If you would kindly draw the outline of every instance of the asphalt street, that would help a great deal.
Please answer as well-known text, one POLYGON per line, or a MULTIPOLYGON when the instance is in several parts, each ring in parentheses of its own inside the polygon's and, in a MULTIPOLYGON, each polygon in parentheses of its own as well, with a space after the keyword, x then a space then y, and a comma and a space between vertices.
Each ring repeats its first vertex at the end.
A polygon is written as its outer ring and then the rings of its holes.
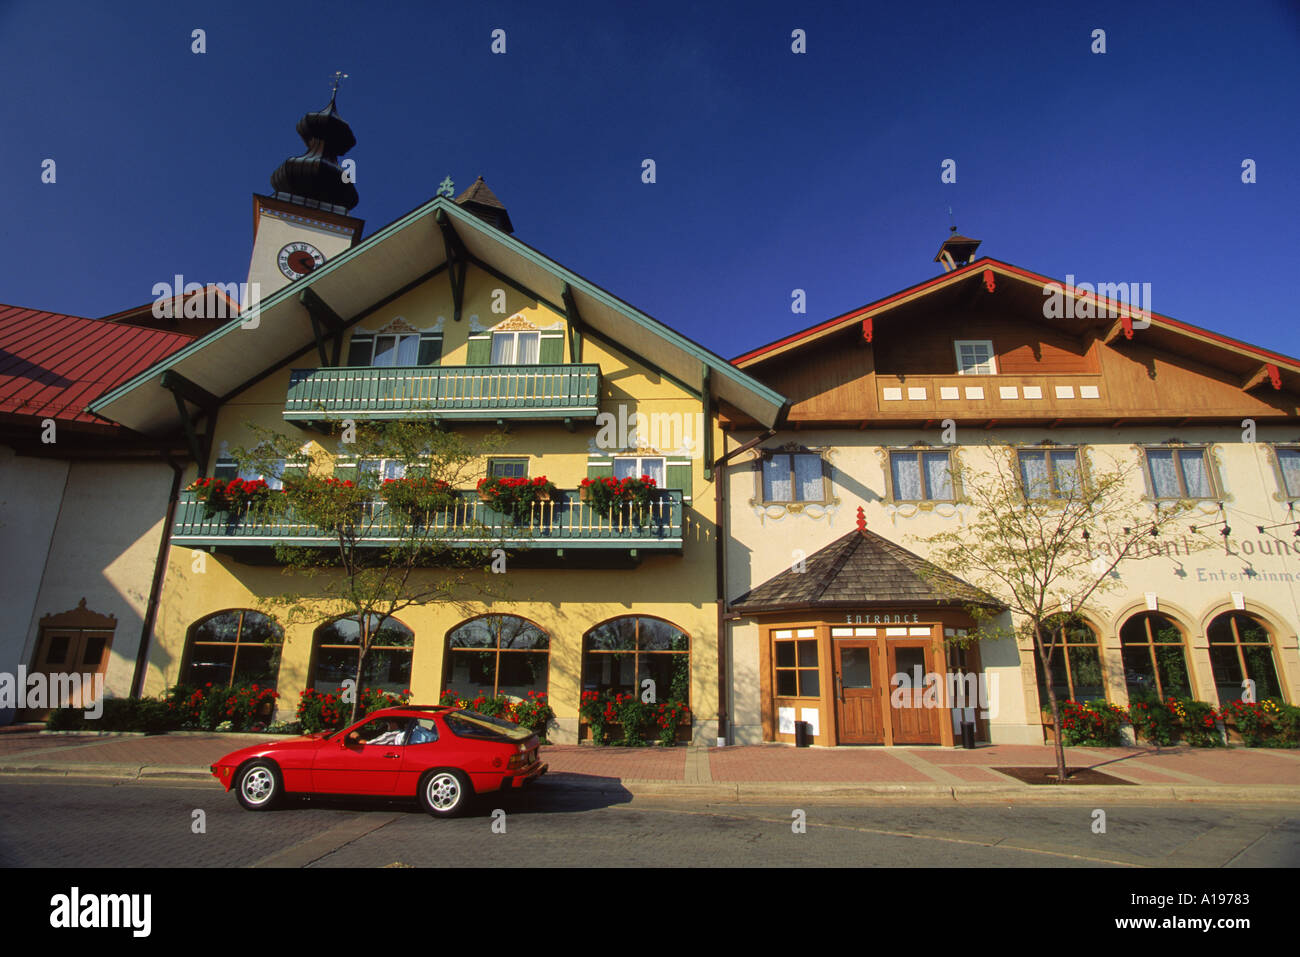
POLYGON ((214 782, 116 783, 104 780, 7 775, 0 782, 0 867, 153 867, 764 866, 895 867, 1300 867, 1300 804, 1255 806, 1194 804, 1092 806, 857 804, 710 804, 689 800, 570 790, 545 781, 531 794, 484 798, 469 817, 436 821, 411 803, 360 799, 300 799, 272 812, 246 812, 214 782))

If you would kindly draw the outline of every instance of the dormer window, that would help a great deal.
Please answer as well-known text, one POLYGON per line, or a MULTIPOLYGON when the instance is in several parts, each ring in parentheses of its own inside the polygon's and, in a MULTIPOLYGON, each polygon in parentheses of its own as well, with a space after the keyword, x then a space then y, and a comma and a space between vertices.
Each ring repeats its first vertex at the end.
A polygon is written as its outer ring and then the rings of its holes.
POLYGON ((539 360, 540 332, 497 332, 492 335, 491 365, 510 365, 537 364, 539 360))
POLYGON ((958 375, 995 375, 997 371, 991 340, 955 340, 954 345, 956 355, 958 375))

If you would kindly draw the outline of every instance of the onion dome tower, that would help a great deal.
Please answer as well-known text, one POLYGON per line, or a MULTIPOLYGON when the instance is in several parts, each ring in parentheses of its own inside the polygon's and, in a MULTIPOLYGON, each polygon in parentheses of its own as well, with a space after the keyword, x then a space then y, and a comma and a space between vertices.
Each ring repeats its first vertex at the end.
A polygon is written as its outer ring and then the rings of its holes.
POLYGON ((285 159, 271 174, 272 196, 254 194, 254 239, 249 271, 249 289, 262 299, 289 283, 301 279, 359 242, 365 222, 348 214, 358 202, 353 163, 339 160, 357 144, 351 128, 338 113, 336 102, 338 84, 346 74, 334 74, 331 99, 324 109, 303 115, 295 128, 306 146, 306 153, 285 159))
POLYGON ((356 145, 356 139, 349 125, 342 119, 337 110, 335 91, 326 107, 322 111, 307 113, 299 120, 296 129, 308 149, 305 154, 285 159, 270 177, 275 198, 345 214, 358 204, 359 197, 355 186, 344 174, 338 160, 356 145))

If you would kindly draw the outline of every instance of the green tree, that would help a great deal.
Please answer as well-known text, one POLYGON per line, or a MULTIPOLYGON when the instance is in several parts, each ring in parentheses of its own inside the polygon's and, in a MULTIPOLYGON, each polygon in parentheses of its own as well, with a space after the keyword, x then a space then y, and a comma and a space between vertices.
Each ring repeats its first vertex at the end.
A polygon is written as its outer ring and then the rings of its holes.
MULTIPOLYGON (((975 606, 967 609, 977 625, 958 644, 1012 637, 1031 639, 1045 683, 1054 724, 1058 781, 1067 780, 1060 705, 1051 676, 1054 654, 1065 654, 1064 633, 1096 595, 1125 586, 1121 568, 1136 560, 1163 561, 1150 550, 1168 533, 1182 534, 1193 501, 1151 501, 1142 494, 1145 484, 1140 465, 1108 463, 1106 469, 1081 469, 1026 485, 1015 446, 991 447, 994 467, 983 470, 956 464, 953 479, 970 511, 959 527, 925 538, 931 561, 1004 601, 1010 613, 1011 627, 1004 626, 1002 614, 975 606)), ((1212 544, 1204 536, 1193 535, 1180 541, 1197 549, 1212 544)))
POLYGON ((300 587, 261 600, 284 624, 319 624, 345 617, 359 623, 358 659, 349 720, 355 720, 371 649, 384 644, 387 623, 407 607, 435 602, 465 603, 471 598, 499 595, 501 577, 488 573, 494 550, 491 532, 477 520, 472 496, 456 494, 481 475, 484 456, 501 444, 501 437, 491 434, 473 446, 460 435, 416 421, 350 425, 338 453, 351 467, 336 471, 336 457, 321 450, 307 457, 300 451, 301 439, 249 424, 256 443, 231 451, 240 468, 265 475, 283 474, 283 492, 265 496, 255 504, 259 519, 287 527, 286 534, 318 540, 320 544, 276 543, 275 558, 300 587))

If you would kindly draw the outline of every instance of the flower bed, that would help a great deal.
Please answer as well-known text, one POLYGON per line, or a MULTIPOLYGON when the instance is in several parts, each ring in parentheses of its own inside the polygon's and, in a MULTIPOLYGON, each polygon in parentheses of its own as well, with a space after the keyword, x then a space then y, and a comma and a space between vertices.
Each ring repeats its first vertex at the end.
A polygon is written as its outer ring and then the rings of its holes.
MULTIPOLYGON (((325 694, 313 688, 307 688, 301 694, 296 716, 303 733, 340 730, 350 723, 351 703, 345 700, 346 689, 341 686, 335 694, 325 694)), ((357 700, 356 717, 358 721, 375 710, 409 703, 410 689, 405 689, 400 693, 368 688, 363 688, 357 700)))
POLYGON ((585 722, 592 741, 597 745, 640 746, 652 739, 664 746, 671 746, 677 743, 684 725, 689 725, 691 714, 687 704, 680 700, 646 703, 635 694, 586 691, 581 694, 580 715, 585 722))
POLYGON ((524 524, 529 520, 535 503, 550 501, 557 493, 556 486, 544 476, 532 478, 517 478, 495 477, 480 479, 476 485, 480 499, 511 518, 516 524, 524 524))
POLYGON ((1300 748, 1300 707, 1285 704, 1274 699, 1267 699, 1260 703, 1231 702, 1223 714, 1230 719, 1246 747, 1300 748))
POLYGON ((547 731, 554 721, 554 713, 548 703, 548 698, 545 692, 528 691, 524 698, 506 695, 488 696, 480 694, 473 698, 460 697, 449 689, 444 691, 440 699, 440 704, 509 720, 537 734, 542 744, 547 742, 547 731))
POLYGON ((1127 713, 1120 707, 1098 700, 1081 703, 1068 700, 1060 703, 1063 739, 1066 746, 1111 747, 1122 745, 1121 728, 1128 719, 1127 713))

